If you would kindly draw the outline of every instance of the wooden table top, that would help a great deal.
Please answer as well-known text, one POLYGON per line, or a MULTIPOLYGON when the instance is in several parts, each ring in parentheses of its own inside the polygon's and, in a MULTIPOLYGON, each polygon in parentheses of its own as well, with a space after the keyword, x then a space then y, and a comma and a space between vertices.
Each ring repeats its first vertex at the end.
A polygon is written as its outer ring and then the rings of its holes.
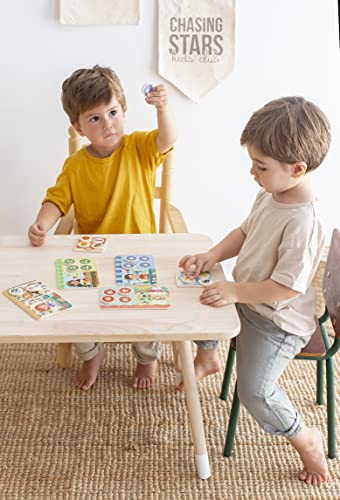
MULTIPOLYGON (((178 261, 183 255, 207 251, 213 244, 208 237, 201 234, 180 234, 128 235, 108 235, 109 241, 104 253, 96 253, 90 254, 96 259, 101 285, 114 284, 114 256, 125 254, 150 254, 154 256, 159 285, 167 286, 170 291, 171 306, 165 310, 115 309, 100 309, 98 301, 98 289, 80 289, 59 291, 62 296, 73 304, 72 308, 48 318, 35 320, 0 293, 0 342, 43 342, 47 343, 68 342, 84 342, 94 340, 104 342, 125 342, 151 340, 172 341, 218 339, 235 337, 239 330, 239 320, 234 305, 217 308, 201 305, 198 299, 201 292, 201 288, 177 288, 175 278, 178 261)), ((53 290, 57 291, 55 260, 61 258, 90 255, 87 253, 76 253, 72 250, 77 236, 49 236, 44 247, 32 247, 25 236, 0 236, 0 291, 30 280, 36 279, 41 281, 53 290)), ((212 279, 216 281, 224 278, 222 267, 218 263, 212 271, 212 279)))

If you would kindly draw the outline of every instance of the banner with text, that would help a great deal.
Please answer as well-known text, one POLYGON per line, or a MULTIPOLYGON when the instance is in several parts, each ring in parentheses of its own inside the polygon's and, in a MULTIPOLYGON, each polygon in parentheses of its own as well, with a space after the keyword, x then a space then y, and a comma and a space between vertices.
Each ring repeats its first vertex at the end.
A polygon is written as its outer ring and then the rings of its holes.
POLYGON ((234 58, 234 23, 235 15, 234 0, 159 0, 158 4, 159 12, 159 72, 161 76, 168 80, 192 100, 197 101, 223 81, 233 68, 234 58))
POLYGON ((140 0, 60 0, 60 24, 85 25, 126 24, 138 24, 140 19, 140 0))

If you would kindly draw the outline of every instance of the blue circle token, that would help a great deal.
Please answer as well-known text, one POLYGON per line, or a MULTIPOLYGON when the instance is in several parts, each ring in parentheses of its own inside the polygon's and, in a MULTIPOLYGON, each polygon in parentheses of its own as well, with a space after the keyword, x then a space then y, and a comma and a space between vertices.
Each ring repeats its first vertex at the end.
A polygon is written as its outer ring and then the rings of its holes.
POLYGON ((152 84, 145 83, 142 87, 142 92, 145 96, 146 95, 153 90, 153 88, 152 84))

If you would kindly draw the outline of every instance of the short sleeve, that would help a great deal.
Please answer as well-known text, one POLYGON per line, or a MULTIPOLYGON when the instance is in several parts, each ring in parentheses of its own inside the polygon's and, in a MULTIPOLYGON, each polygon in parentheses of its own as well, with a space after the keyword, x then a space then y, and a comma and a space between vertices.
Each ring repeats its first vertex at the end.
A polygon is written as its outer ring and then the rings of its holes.
POLYGON ((48 201, 52 203, 57 206, 64 216, 67 213, 72 204, 72 196, 69 178, 68 175, 67 160, 64 165, 63 169, 61 173, 58 177, 54 186, 50 187, 47 191, 46 195, 42 202, 42 205, 48 201))
POLYGON ((286 249, 279 253, 279 257, 278 262, 271 276, 271 279, 300 293, 304 294, 309 286, 312 278, 312 271, 315 266, 316 254, 312 249, 304 248, 298 248, 292 249, 286 249))
POLYGON ((162 163, 169 152, 173 150, 171 147, 166 153, 160 153, 157 148, 156 139, 158 135, 158 129, 148 132, 142 132, 138 131, 133 134, 136 145, 137 152, 139 157, 142 164, 149 167, 154 170, 162 163))
POLYGON ((324 242, 324 236, 321 224, 318 223, 313 216, 309 217, 300 216, 293 217, 286 227, 283 235, 281 244, 278 249, 278 261, 271 275, 271 279, 300 293, 304 294, 310 285, 320 260, 322 253, 324 242))

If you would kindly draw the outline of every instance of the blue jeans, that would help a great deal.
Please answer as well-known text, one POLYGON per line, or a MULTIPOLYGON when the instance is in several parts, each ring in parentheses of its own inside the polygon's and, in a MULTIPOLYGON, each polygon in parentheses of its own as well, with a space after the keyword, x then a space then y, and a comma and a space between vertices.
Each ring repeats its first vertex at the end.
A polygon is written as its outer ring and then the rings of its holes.
POLYGON ((278 379, 290 362, 310 340, 311 335, 300 336, 289 333, 276 326, 272 321, 264 318, 250 309, 245 304, 236 304, 241 323, 241 329, 239 334, 236 338, 236 347, 238 398, 265 431, 274 435, 289 437, 294 436, 300 432, 303 423, 302 419, 285 392, 277 383, 278 379))

